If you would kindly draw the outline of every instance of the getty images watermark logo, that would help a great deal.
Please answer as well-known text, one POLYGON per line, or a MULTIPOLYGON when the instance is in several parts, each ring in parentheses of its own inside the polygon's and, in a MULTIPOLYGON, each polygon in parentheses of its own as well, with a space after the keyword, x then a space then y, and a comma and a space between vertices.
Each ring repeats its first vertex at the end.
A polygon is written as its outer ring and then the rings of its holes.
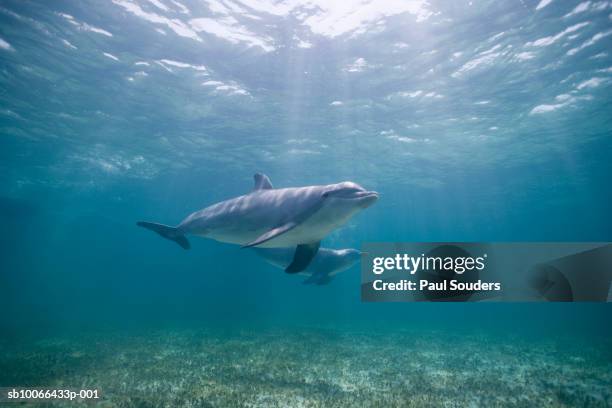
POLYGON ((369 254, 366 263, 362 262, 362 299, 369 301, 443 300, 466 301, 476 292, 499 292, 502 288, 502 284, 488 276, 488 254, 485 247, 470 245, 423 243, 410 244, 404 243, 386 244, 380 243, 363 250, 369 254))
POLYGON ((488 255, 486 253, 479 257, 457 257, 427 256, 424 254, 415 257, 405 254, 397 254, 393 257, 377 257, 373 258, 372 267, 372 273, 379 275, 388 270, 406 271, 412 275, 422 270, 427 271, 435 270, 436 271, 451 271, 457 274, 462 274, 467 271, 477 270, 481 271, 485 269, 485 261, 488 255))
POLYGON ((610 301, 612 274, 612 242, 581 242, 577 243, 541 242, 484 243, 470 242, 372 242, 362 244, 361 278, 361 299, 368 302, 391 301, 492 301, 610 301))
POLYGON ((427 254, 422 253, 416 257, 407 253, 397 253, 393 256, 372 258, 372 273, 379 276, 392 271, 397 274, 406 274, 417 279, 391 279, 387 281, 380 279, 375 279, 372 283, 373 291, 419 291, 421 296, 431 300, 435 297, 442 298, 465 296, 475 291, 501 291, 501 284, 497 282, 489 282, 478 279, 478 273, 486 269, 486 260, 488 256, 485 252, 480 256, 472 256, 459 248, 448 246, 441 246, 427 254))

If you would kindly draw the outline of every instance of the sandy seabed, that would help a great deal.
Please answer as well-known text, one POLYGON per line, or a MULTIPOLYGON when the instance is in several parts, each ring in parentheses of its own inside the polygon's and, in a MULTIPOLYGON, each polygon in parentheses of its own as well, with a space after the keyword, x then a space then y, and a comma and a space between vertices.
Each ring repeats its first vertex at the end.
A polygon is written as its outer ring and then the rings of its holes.
POLYGON ((59 402, 9 404, 9 406, 167 407, 442 407, 466 406, 573 407, 612 407, 612 343, 611 339, 579 340, 555 336, 530 338, 472 333, 460 335, 426 330, 384 333, 362 330, 300 328, 291 330, 225 330, 191 329, 109 332, 32 340, 27 342, 0 342, 0 386, 38 386, 77 389, 99 389, 102 397, 96 402, 59 402))

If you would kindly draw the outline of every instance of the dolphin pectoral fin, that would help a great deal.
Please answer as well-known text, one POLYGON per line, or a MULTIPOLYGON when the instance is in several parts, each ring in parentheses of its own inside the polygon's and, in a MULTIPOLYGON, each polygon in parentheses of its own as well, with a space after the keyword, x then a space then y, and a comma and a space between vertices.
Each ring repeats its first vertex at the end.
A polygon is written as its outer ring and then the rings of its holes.
POLYGON ((190 249, 190 244, 186 237, 175 227, 173 227, 161 224, 149 222, 140 221, 136 223, 139 226, 153 231, 157 233, 161 236, 167 239, 171 240, 175 242, 184 249, 190 249))
POLYGON ((316 274, 312 274, 306 279, 301 283, 306 284, 313 284, 317 282, 319 278, 320 277, 316 274))
POLYGON ((291 274, 300 272, 307 268, 310 263, 316 254, 318 250, 320 245, 320 240, 319 242, 308 244, 301 244, 297 246, 295 252, 294 257, 291 263, 284 271, 291 274))
POLYGON ((321 208, 323 202, 318 202, 295 216, 293 219, 281 225, 266 232, 258 237, 253 241, 242 246, 242 248, 246 248, 260 245, 277 237, 289 231, 304 222, 321 208))
POLYGON ((260 245, 285 233, 292 229, 298 225, 296 222, 289 222, 278 227, 270 230, 263 234, 253 241, 243 246, 243 248, 246 248, 260 245))
POLYGON ((320 286, 322 285, 326 285, 330 283, 332 279, 332 277, 328 275, 321 278, 321 279, 316 282, 315 283, 315 284, 320 286))
POLYGON ((315 270, 309 277, 302 282, 304 284, 317 284, 324 279, 330 275, 326 272, 321 270, 315 270))

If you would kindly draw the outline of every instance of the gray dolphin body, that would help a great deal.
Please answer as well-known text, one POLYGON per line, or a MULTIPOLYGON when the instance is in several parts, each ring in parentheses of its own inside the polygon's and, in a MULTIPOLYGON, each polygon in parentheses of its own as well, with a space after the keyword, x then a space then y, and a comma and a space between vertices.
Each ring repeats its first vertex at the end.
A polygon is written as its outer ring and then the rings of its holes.
POLYGON ((195 235, 214 239, 223 242, 238 244, 245 247, 281 248, 296 247, 293 262, 287 266, 286 273, 296 273, 305 269, 316 254, 321 240, 333 230, 344 224, 355 214, 373 204, 379 196, 376 192, 366 190, 354 182, 344 182, 328 185, 274 189, 268 177, 260 173, 254 175, 255 187, 250 193, 215 204, 191 214, 175 227, 155 223, 139 221, 137 225, 154 231, 166 238, 176 242, 186 250, 191 246, 185 235, 195 235))
MULTIPOLYGON (((302 282, 308 284, 324 285, 330 282, 334 276, 348 269, 359 261, 361 256, 361 251, 352 248, 342 249, 338 249, 320 248, 310 263, 300 274, 308 276, 308 278, 302 282)), ((292 261, 294 253, 294 248, 254 248, 255 252, 261 257, 269 263, 284 270, 292 261)))

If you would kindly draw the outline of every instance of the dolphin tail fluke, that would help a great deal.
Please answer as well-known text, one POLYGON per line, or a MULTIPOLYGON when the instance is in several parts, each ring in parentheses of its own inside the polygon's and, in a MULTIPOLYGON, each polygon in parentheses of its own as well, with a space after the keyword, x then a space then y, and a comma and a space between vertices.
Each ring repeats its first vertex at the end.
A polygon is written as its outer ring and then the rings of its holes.
POLYGON ((156 223, 140 221, 136 223, 139 226, 148 229, 157 233, 161 236, 167 239, 174 241, 184 249, 190 249, 190 244, 184 234, 178 230, 178 228, 156 223))

